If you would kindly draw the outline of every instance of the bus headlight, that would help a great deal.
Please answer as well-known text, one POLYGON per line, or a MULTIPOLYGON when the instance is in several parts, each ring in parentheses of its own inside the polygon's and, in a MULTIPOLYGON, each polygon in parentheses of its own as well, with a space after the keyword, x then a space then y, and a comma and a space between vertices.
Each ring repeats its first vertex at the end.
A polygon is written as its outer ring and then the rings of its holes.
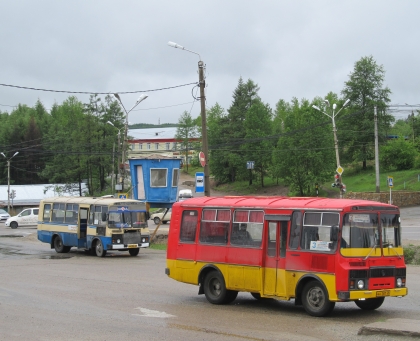
POLYGON ((397 278, 396 282, 397 286, 398 287, 402 287, 402 279, 401 278, 397 278))
POLYGON ((117 239, 117 243, 119 244, 120 243, 120 239, 117 239))
POLYGON ((364 281, 363 280, 359 280, 357 283, 358 290, 359 289, 363 289, 364 287, 364 281))

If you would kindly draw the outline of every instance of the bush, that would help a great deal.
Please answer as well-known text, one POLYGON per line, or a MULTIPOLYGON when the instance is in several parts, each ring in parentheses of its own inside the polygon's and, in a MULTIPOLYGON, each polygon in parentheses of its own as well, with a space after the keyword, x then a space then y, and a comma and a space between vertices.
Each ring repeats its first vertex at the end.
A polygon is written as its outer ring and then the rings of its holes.
POLYGON ((420 246, 417 246, 410 244, 409 245, 404 247, 404 254, 405 262, 408 266, 408 264, 415 265, 420 265, 420 246))
POLYGON ((415 159, 418 154, 413 144, 401 138, 393 141, 389 141, 386 145, 382 147, 381 152, 381 164, 387 169, 403 170, 407 170, 413 168, 415 159))

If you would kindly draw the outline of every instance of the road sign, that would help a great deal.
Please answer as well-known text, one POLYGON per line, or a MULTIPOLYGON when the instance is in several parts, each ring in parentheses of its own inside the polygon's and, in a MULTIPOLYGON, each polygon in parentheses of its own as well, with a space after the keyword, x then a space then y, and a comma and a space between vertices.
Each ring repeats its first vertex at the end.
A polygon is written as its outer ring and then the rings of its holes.
POLYGON ((338 166, 336 171, 339 175, 343 175, 342 174, 344 170, 341 166, 338 166))
POLYGON ((204 152, 201 151, 199 154, 199 160, 202 167, 205 167, 206 163, 206 160, 204 152))
POLYGON ((195 192, 200 193, 204 192, 204 173, 202 172, 196 172, 195 177, 195 181, 196 185, 195 188, 195 192))
POLYGON ((389 176, 387 179, 389 189, 390 188, 394 187, 393 186, 393 177, 389 176))
POLYGON ((252 161, 247 161, 247 169, 254 169, 254 163, 256 162, 252 161))
POLYGON ((118 198, 121 199, 127 199, 128 198, 128 194, 126 193, 120 193, 119 195, 118 193, 118 198))

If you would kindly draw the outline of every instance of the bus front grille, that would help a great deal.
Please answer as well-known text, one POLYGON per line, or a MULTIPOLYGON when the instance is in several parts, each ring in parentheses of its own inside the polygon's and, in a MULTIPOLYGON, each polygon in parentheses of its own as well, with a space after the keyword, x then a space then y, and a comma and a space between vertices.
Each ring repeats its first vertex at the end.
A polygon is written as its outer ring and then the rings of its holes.
POLYGON ((141 236, 140 231, 136 230, 138 231, 128 231, 124 233, 123 239, 123 243, 126 244, 139 244, 141 240, 141 236))

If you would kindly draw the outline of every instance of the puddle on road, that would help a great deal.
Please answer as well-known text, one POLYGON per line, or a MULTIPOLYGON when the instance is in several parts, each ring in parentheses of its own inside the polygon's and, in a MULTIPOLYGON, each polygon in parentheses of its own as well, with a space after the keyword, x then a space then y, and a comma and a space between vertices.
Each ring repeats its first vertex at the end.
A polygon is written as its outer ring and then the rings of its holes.
POLYGON ((41 259, 54 259, 52 260, 61 259, 69 259, 74 257, 75 255, 70 254, 62 255, 56 254, 58 255, 43 255, 38 258, 41 259))
POLYGON ((24 237, 23 235, 0 235, 0 238, 13 238, 24 237))

